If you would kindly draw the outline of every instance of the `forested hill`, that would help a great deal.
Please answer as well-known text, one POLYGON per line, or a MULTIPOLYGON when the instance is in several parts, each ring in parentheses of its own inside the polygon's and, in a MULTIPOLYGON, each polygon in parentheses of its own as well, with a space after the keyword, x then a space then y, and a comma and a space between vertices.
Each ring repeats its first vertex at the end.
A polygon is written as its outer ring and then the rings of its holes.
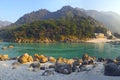
POLYGON ((87 17, 85 16, 90 16, 96 20, 102 23, 109 29, 113 32, 115 32, 120 33, 119 27, 120 23, 120 15, 116 14, 118 13, 110 12, 101 12, 94 10, 87 10, 79 8, 74 8, 70 6, 65 6, 59 10, 55 11, 56 12, 51 12, 45 9, 41 9, 37 11, 34 11, 30 13, 25 14, 25 15, 18 19, 15 23, 15 25, 19 25, 29 23, 40 20, 53 19, 58 19, 62 17, 77 15, 87 17))
POLYGON ((95 37, 94 33, 102 33, 106 34, 106 28, 103 27, 105 26, 101 24, 92 18, 88 16, 74 15, 70 16, 66 16, 58 19, 51 19, 35 21, 31 23, 26 24, 19 26, 18 26, 15 28, 4 29, 0 30, 0 38, 4 40, 4 41, 8 41, 23 42, 51 42, 62 41, 79 42, 79 40, 88 39, 86 38, 91 38, 95 37))

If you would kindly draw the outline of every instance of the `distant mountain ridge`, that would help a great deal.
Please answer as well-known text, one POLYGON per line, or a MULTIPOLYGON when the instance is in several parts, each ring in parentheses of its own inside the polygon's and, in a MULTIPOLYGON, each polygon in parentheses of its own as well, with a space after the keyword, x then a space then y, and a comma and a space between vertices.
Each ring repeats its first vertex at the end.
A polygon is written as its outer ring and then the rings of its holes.
POLYGON ((119 32, 120 20, 120 15, 116 14, 118 13, 110 12, 99 12, 95 10, 87 10, 79 8, 74 8, 70 6, 65 6, 59 10, 55 11, 56 12, 51 12, 45 9, 41 9, 37 11, 36 11, 26 14, 19 19, 15 22, 16 25, 29 23, 40 20, 52 19, 56 19, 63 18, 67 16, 70 16, 71 17, 75 15, 83 16, 85 17, 90 16, 101 23, 102 23, 109 29, 113 32, 118 32, 119 34, 120 30, 119 32))
POLYGON ((56 12, 51 12, 45 9, 42 9, 35 12, 33 12, 26 14, 16 21, 15 24, 18 24, 16 25, 21 24, 29 23, 39 20, 54 19, 57 19, 66 17, 70 16, 68 17, 74 17, 72 16, 77 15, 87 17, 87 15, 81 11, 79 10, 75 10, 77 9, 70 7, 72 6, 65 6, 59 10, 55 11, 56 12))
POLYGON ((12 23, 8 21, 0 21, 0 27, 4 27, 10 25, 12 23))

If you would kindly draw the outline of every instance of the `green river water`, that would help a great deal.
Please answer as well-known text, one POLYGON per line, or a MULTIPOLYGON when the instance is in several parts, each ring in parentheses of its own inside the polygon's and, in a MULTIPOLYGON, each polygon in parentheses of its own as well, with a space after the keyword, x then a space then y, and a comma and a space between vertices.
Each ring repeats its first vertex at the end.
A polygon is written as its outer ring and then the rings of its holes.
POLYGON ((0 48, 10 46, 8 45, 13 45, 14 47, 13 49, 9 48, 8 48, 5 50, 0 49, 0 54, 7 54, 11 57, 14 57, 19 56, 25 53, 29 53, 30 55, 34 55, 35 53, 42 54, 48 56, 52 56, 57 58, 58 57, 72 58, 77 57, 81 58, 84 53, 87 53, 92 56, 98 57, 113 58, 117 58, 115 57, 120 56, 120 45, 114 46, 116 45, 112 45, 108 43, 96 43, 98 44, 92 43, 48 43, 50 44, 42 43, 16 43, 4 42, 0 42, 0 48))

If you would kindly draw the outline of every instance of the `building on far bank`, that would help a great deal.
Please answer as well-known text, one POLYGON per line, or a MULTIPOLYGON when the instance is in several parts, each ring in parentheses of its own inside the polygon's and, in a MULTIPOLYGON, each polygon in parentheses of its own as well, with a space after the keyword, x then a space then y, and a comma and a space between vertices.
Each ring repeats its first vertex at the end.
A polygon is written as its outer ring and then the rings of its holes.
POLYGON ((105 38, 105 35, 102 33, 95 33, 95 37, 98 38, 105 38))

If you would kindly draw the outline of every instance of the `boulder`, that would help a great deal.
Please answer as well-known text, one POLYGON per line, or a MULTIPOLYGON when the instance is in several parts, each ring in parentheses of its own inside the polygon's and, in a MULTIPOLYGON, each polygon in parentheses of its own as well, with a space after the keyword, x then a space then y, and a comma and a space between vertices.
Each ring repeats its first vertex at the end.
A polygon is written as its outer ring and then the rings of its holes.
POLYGON ((5 50, 7 49, 7 47, 3 47, 0 49, 5 50))
POLYGON ((49 57, 49 61, 55 63, 56 61, 57 60, 53 57, 49 57))
POLYGON ((48 58, 47 57, 43 55, 35 54, 34 57, 35 62, 36 61, 40 61, 42 63, 48 62, 48 58))
POLYGON ((59 57, 56 62, 57 63, 64 63, 65 61, 64 62, 62 57, 59 57))
POLYGON ((29 68, 30 67, 31 68, 33 69, 31 70, 36 72, 40 70, 40 64, 41 63, 38 62, 30 64, 29 68))
POLYGON ((82 58, 83 62, 84 60, 88 60, 89 59, 89 55, 87 54, 83 54, 82 58))
POLYGON ((68 74, 72 73, 72 66, 68 64, 57 64, 55 68, 55 71, 59 73, 66 74, 68 74))
POLYGON ((67 64, 68 64, 72 65, 74 62, 74 60, 73 59, 69 59, 67 62, 67 64))
POLYGON ((16 69, 20 64, 19 62, 16 62, 12 63, 12 69, 16 69))
POLYGON ((104 75, 111 76, 120 76, 120 65, 118 65, 115 63, 109 63, 105 65, 104 75))
POLYGON ((103 58, 98 58, 97 61, 100 62, 104 62, 106 60, 103 58))
POLYGON ((33 62, 33 60, 32 56, 31 56, 27 53, 24 54, 18 58, 18 62, 22 63, 33 62))
POLYGON ((42 75, 43 76, 47 76, 54 75, 54 71, 50 70, 47 70, 43 72, 42 75))
POLYGON ((116 61, 120 62, 120 57, 119 55, 116 59, 116 61))
POLYGON ((39 68, 40 70, 40 64, 41 63, 38 62, 30 64, 30 67, 35 68, 39 68))
POLYGON ((44 63, 48 62, 48 58, 46 57, 44 57, 40 59, 40 63, 44 63))
POLYGON ((13 45, 9 45, 8 48, 14 48, 14 46, 13 45))
POLYGON ((10 59, 8 58, 10 57, 6 54, 5 54, 3 55, 2 55, 0 59, 2 60, 2 61, 10 59))

